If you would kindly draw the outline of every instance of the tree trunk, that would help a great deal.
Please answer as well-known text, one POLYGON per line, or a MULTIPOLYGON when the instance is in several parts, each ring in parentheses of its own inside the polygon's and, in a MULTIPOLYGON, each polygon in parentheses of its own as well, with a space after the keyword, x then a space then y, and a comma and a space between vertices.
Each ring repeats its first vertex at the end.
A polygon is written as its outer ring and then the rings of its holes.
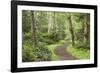
POLYGON ((89 24, 90 20, 89 21, 90 18, 88 14, 85 14, 84 17, 84 24, 83 22, 84 28, 84 43, 86 44, 86 48, 89 49, 90 49, 90 25, 89 27, 90 23, 89 24))
POLYGON ((50 32, 52 25, 52 13, 50 12, 47 13, 48 17, 47 15, 48 19, 48 34, 50 32))
POLYGON ((71 33, 72 41, 72 45, 74 46, 75 45, 75 41, 73 28, 72 18, 72 14, 70 13, 69 13, 69 21, 70 25, 69 28, 71 33))
POLYGON ((37 45, 36 36, 36 26, 35 28, 36 24, 35 15, 33 11, 31 11, 32 15, 32 27, 33 39, 33 43, 35 47, 37 45))
POLYGON ((87 43, 88 39, 87 37, 88 35, 88 29, 87 18, 87 14, 85 14, 84 17, 84 24, 83 22, 84 26, 84 43, 87 43))

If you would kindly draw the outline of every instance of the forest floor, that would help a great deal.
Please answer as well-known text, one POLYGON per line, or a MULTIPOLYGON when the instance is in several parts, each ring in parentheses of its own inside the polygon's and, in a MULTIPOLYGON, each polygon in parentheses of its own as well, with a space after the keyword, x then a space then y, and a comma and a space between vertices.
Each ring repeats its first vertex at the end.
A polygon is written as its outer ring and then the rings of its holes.
POLYGON ((64 44, 60 46, 57 46, 54 50, 54 52, 57 56, 58 55, 60 60, 76 60, 76 58, 70 54, 70 53, 66 51, 67 46, 64 44))

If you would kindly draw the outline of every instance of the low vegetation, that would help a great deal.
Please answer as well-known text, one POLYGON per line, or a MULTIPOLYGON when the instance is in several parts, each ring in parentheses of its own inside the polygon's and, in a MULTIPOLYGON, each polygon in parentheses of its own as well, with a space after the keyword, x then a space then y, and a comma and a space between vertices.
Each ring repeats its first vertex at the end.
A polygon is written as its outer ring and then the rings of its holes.
POLYGON ((30 62, 35 61, 33 62, 44 61, 56 61, 62 59, 56 54, 55 54, 54 50, 58 48, 55 48, 59 46, 63 46, 61 47, 59 47, 60 49, 63 48, 64 50, 63 45, 67 45, 65 47, 65 50, 67 46, 67 51, 71 54, 78 59, 89 59, 90 57, 90 49, 91 51, 89 44, 90 46, 90 15, 89 13, 85 13, 69 12, 65 12, 47 11, 38 11, 26 10, 22 10, 22 61, 25 62, 30 62), (70 46, 71 45, 73 46, 70 46))
POLYGON ((88 49, 80 48, 76 48, 72 46, 68 46, 70 47, 65 50, 67 51, 71 54, 78 59, 89 59, 90 57, 90 51, 88 49))

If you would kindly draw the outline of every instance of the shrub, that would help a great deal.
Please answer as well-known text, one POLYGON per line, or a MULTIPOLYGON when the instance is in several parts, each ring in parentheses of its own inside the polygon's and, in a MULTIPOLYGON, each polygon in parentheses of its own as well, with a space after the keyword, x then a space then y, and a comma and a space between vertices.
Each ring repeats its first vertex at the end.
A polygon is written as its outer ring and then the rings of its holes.
POLYGON ((23 36, 23 40, 28 40, 32 38, 32 33, 30 32, 26 32, 28 33, 24 33, 23 36))
POLYGON ((38 42, 37 49, 38 47, 37 55, 38 53, 38 59, 41 61, 47 61, 51 60, 51 50, 50 52, 46 46, 45 47, 46 44, 42 42, 38 42))
POLYGON ((33 53, 33 47, 32 46, 28 44, 24 44, 23 46, 22 53, 22 61, 24 62, 28 62, 35 61, 36 57, 33 53))
POLYGON ((76 48, 80 48, 89 49, 90 47, 90 45, 81 41, 78 41, 75 45, 76 48))
POLYGON ((25 62, 39 61, 50 61, 51 59, 51 50, 50 52, 46 46, 45 48, 45 43, 41 42, 38 42, 38 45, 34 47, 35 46, 28 43, 24 43, 23 45, 22 56, 22 61, 25 62))

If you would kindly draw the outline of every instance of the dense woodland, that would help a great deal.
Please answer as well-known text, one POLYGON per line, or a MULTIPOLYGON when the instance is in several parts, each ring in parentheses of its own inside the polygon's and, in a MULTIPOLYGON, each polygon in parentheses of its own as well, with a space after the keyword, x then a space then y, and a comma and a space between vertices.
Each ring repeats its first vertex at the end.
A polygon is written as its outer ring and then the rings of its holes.
MULTIPOLYGON (((55 49, 57 49, 57 47, 63 50, 62 47, 58 47, 60 46, 67 46, 65 47, 64 48, 65 52, 67 53, 67 52, 77 59, 89 59, 90 57, 90 14, 86 13, 64 12, 55 12, 43 11, 39 11, 23 10, 22 13, 22 61, 24 62, 41 61, 51 61, 64 60, 59 58, 61 57, 55 53, 55 49)), ((67 61, 67 58, 66 59, 67 61)), ((70 61, 70 58, 69 59, 70 61)))

